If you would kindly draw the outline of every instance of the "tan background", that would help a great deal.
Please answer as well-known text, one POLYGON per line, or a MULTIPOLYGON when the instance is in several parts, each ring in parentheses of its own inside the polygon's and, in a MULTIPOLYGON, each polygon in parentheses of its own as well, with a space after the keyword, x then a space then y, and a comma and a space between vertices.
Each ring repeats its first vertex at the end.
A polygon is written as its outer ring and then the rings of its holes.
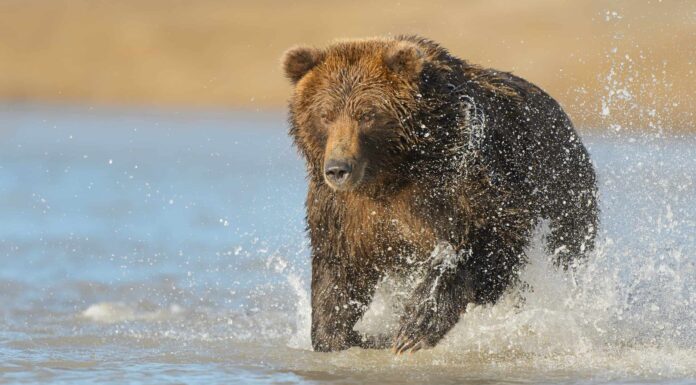
POLYGON ((696 131, 694 120, 696 85, 696 1, 565 1, 543 0, 515 1, 332 1, 112 0, 0 0, 0 101, 187 106, 216 106, 264 111, 282 109, 290 90, 279 69, 279 57, 286 48, 299 42, 321 46, 336 38, 406 33, 418 33, 442 43, 458 56, 484 65, 512 71, 540 85, 561 101, 577 124, 585 129, 631 130, 636 129, 696 131))

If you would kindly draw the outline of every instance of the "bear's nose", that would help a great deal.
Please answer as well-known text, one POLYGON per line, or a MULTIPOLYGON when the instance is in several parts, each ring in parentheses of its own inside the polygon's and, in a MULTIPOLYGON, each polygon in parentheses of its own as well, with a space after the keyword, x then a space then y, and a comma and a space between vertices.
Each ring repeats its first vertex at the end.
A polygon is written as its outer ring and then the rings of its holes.
POLYGON ((346 182, 348 179, 352 170, 352 166, 349 162, 342 160, 329 160, 325 166, 325 175, 328 181, 337 186, 339 186, 346 182))

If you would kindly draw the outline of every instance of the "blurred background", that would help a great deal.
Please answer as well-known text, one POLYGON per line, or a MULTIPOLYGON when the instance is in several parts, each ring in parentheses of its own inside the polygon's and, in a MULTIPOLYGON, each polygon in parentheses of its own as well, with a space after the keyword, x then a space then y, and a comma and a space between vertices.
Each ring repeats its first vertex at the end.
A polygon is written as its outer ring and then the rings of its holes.
POLYGON ((665 130, 694 130, 696 74, 696 4, 692 1, 568 1, 546 0, 506 1, 405 1, 391 2, 358 1, 136 0, 4 0, 0 2, 0 100, 15 102, 48 102, 127 105, 208 106, 247 110, 282 110, 291 89, 279 71, 279 58, 285 49, 299 43, 322 46, 337 38, 403 34, 420 34, 443 44, 458 56, 472 62, 515 73, 539 85, 560 100, 577 125, 585 129, 648 129, 656 125, 665 130))

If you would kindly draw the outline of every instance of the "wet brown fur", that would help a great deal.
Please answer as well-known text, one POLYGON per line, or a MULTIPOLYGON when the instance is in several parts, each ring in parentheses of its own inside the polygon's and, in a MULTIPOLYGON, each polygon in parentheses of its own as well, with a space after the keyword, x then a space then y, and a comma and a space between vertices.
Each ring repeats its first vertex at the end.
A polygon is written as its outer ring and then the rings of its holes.
POLYGON ((352 329, 368 306, 378 281, 387 274, 414 274, 425 266, 426 271, 415 291, 392 341, 397 352, 434 346, 456 322, 468 303, 493 303, 516 279, 531 232, 541 217, 550 220, 549 250, 564 267, 592 247, 597 225, 596 183, 589 157, 567 116, 553 99, 536 86, 510 74, 472 65, 454 57, 436 43, 417 36, 340 41, 325 49, 293 48, 284 58, 285 73, 296 86, 290 102, 291 137, 307 162, 309 187, 306 204, 308 231, 312 247, 312 340, 315 350, 328 351, 357 346, 384 347, 386 340, 360 335, 352 329), (355 185, 347 191, 337 191, 326 183, 323 173, 325 159, 339 156, 356 162, 355 185), (455 267, 433 260, 430 252, 443 241, 459 253, 455 267))

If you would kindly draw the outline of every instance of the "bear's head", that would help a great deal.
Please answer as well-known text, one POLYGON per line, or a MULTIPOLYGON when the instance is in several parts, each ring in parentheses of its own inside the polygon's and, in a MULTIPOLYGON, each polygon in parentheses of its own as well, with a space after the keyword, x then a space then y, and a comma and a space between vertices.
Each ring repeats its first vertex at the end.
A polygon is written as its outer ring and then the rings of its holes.
POLYGON ((378 193, 408 182, 412 176, 408 164, 418 150, 418 141, 429 137, 420 127, 425 125, 416 118, 416 111, 422 111, 424 71, 438 70, 433 64, 439 51, 434 45, 429 46, 414 38, 378 39, 340 41, 324 49, 297 47, 287 51, 282 59, 284 72, 295 88, 290 104, 291 133, 296 145, 307 161, 311 177, 337 191, 362 192, 368 194, 378 193))

